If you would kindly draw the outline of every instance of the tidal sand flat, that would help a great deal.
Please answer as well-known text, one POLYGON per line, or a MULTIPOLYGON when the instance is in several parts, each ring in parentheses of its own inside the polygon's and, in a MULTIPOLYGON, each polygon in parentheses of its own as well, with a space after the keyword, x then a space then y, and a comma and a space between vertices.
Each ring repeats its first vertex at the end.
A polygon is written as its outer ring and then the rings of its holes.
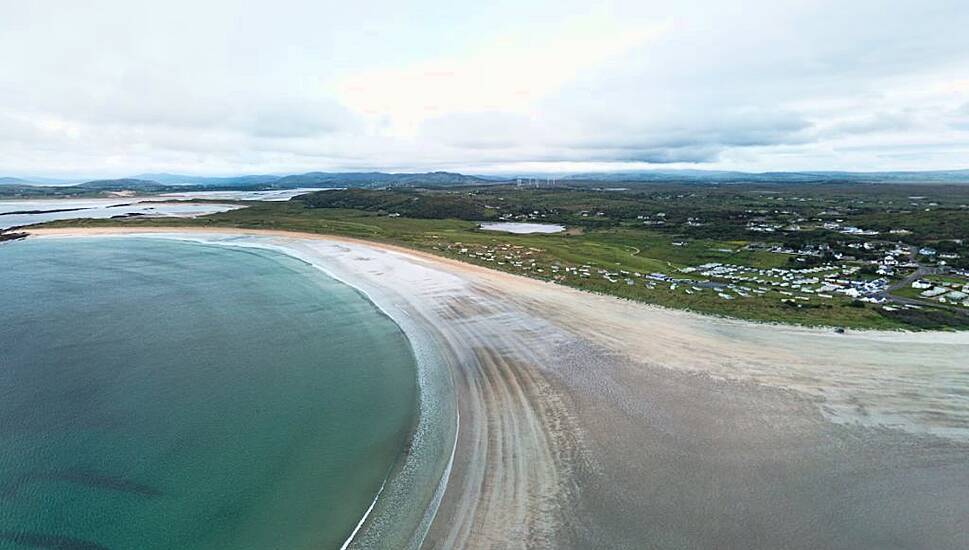
MULTIPOLYGON (((591 294, 387 246, 310 235, 236 231, 197 233, 168 231, 154 236, 274 250, 303 260, 362 290, 402 327, 419 356, 428 350, 453 379, 459 421, 453 459, 448 466, 445 486, 422 546, 429 548, 964 548, 969 540, 969 425, 965 415, 969 401, 969 336, 964 333, 906 333, 848 332, 754 324, 666 310, 591 294)), ((367 548, 368 523, 353 544, 367 548)), ((382 517, 380 498, 373 517, 382 517)))
POLYGON ((193 191, 174 193, 166 193, 161 195, 156 199, 147 200, 191 200, 196 199, 219 200, 248 201, 286 201, 296 196, 318 191, 331 190, 331 188, 296 188, 294 189, 280 189, 256 191, 193 191))
POLYGON ((99 219, 133 216, 156 217, 193 217, 243 208, 239 205, 207 203, 190 204, 175 202, 165 202, 161 199, 123 198, 121 199, 53 199, 31 200, 8 200, 0 201, 0 230, 52 221, 84 218, 99 219))
POLYGON ((414 354, 399 328, 358 292, 291 257, 267 250, 241 249, 172 240, 103 239, 35 240, 0 245, 3 281, 0 298, 0 548, 216 549, 231 548, 338 548, 348 539, 412 442, 417 402, 414 354))

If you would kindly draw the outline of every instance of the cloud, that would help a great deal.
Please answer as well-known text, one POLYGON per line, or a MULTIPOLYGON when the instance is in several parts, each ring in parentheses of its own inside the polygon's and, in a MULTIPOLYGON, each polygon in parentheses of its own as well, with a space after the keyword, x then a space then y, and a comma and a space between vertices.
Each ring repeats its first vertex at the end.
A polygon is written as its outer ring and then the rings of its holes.
POLYGON ((220 173, 344 169, 446 169, 488 171, 646 167, 653 164, 751 170, 941 168, 964 167, 969 140, 969 52, 963 38, 969 15, 962 1, 934 0, 927 5, 897 0, 819 0, 665 3, 620 0, 595 6, 576 0, 526 4, 500 0, 486 5, 438 2, 355 4, 291 0, 245 5, 225 0, 197 4, 182 0, 150 5, 110 0, 14 4, 4 9, 0 32, 0 173, 120 175, 150 170, 220 173))
POLYGON ((917 113, 910 111, 901 111, 887 112, 881 111, 872 113, 849 117, 829 124, 823 131, 825 135, 834 137, 838 136, 881 133, 903 131, 911 129, 918 126, 917 113))
POLYGON ((949 122, 950 127, 957 130, 965 131, 969 131, 969 101, 953 111, 949 122))
POLYGON ((572 113, 558 103, 531 115, 497 112, 448 115, 431 119, 422 126, 419 134, 421 138, 463 151, 472 158, 483 151, 492 157, 504 155, 506 159, 551 162, 639 162, 659 164, 680 163, 706 163, 716 161, 720 153, 728 148, 803 143, 810 138, 811 123, 794 113, 747 108, 719 110, 708 114, 669 111, 627 112, 620 109, 603 107, 599 112, 572 113))
POLYGON ((331 101, 307 101, 294 99, 287 101, 268 101, 259 107, 250 115, 246 115, 244 110, 240 110, 240 117, 245 120, 243 128, 254 136, 270 138, 300 138, 351 130, 359 126, 360 121, 349 111, 338 103, 331 101))
POLYGON ((622 25, 614 21, 592 18, 581 18, 560 24, 558 28, 534 30, 535 36, 497 36, 470 53, 428 59, 412 65, 363 71, 346 78, 337 85, 337 93, 342 103, 362 114, 389 119, 390 130, 395 134, 412 135, 427 118, 455 113, 492 112, 526 112, 537 102, 583 72, 662 33, 659 25, 645 27, 622 25))

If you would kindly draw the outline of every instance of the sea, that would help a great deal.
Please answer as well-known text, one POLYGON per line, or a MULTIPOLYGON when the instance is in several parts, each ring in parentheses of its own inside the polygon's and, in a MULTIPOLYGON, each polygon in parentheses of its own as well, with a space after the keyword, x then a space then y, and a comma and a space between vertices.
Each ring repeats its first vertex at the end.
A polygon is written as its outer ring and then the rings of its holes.
POLYGON ((103 238, 31 239, 0 244, 0 548, 113 549, 270 549, 341 548, 370 508, 389 474, 408 452, 418 408, 415 356, 401 329, 358 291, 293 258, 270 250, 234 248, 183 241, 127 237, 103 238))

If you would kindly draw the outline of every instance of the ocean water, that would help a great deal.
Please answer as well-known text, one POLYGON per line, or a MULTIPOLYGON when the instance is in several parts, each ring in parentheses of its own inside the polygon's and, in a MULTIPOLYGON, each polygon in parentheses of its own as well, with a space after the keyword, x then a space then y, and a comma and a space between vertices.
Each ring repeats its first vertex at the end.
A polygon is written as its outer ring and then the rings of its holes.
POLYGON ((352 531, 406 447, 415 419, 417 396, 413 353, 399 328, 356 291, 291 258, 278 253, 145 238, 33 239, 0 245, 0 548, 115 549, 338 548, 352 531))

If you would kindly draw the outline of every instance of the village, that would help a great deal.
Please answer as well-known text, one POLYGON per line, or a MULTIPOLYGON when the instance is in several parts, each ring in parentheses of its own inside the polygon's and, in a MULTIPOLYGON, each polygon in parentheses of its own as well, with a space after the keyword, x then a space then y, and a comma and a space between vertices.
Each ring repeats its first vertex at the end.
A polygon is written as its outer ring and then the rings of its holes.
MULTIPOLYGON (((913 259, 933 252, 922 249, 913 251, 903 245, 867 242, 852 245, 866 251, 883 250, 877 259, 864 261, 832 251, 825 245, 794 250, 778 245, 768 247, 754 243, 774 253, 791 255, 796 260, 827 255, 841 261, 821 263, 810 267, 785 267, 759 268, 724 262, 710 262, 693 266, 671 267, 665 272, 641 272, 593 263, 574 264, 550 257, 543 248, 497 242, 488 244, 452 242, 434 248, 477 263, 483 263, 502 270, 563 283, 571 279, 594 280, 610 285, 640 286, 649 291, 659 290, 688 296, 706 294, 725 301, 758 298, 776 301, 794 307, 804 307, 810 304, 834 300, 867 303, 888 310, 922 308, 918 301, 945 304, 969 309, 969 273, 950 269, 952 280, 931 282, 911 275, 927 268, 913 259), (893 290, 905 282, 920 293, 895 296, 893 290)), ((686 244, 674 240, 671 245, 686 244)), ((935 265, 929 271, 940 272, 935 265)))
POLYGON ((969 269, 969 244, 962 240, 967 230, 964 205, 969 197, 935 192, 930 200, 921 200, 907 187, 880 187, 874 191, 853 186, 706 186, 666 185, 630 187, 546 185, 533 187, 485 186, 459 190, 398 188, 375 190, 352 189, 312 193, 299 200, 322 219, 319 223, 294 208, 293 221, 358 237, 382 239, 508 272, 587 290, 670 307, 750 319, 848 327, 928 329, 969 325, 969 307, 960 296, 969 280, 960 270, 969 269))

